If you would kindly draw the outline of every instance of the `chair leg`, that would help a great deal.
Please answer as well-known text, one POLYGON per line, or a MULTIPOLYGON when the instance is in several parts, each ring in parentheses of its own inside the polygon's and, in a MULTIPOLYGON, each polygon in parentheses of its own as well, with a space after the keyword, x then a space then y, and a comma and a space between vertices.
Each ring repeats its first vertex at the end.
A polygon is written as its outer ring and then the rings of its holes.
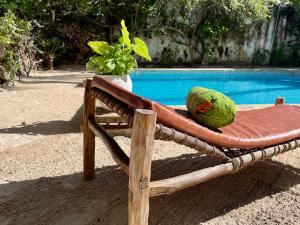
POLYGON ((130 161, 129 170, 129 185, 128 208, 128 225, 148 225, 149 207, 149 187, 151 172, 151 166, 152 160, 154 139, 155 131, 156 117, 156 113, 150 110, 144 110, 140 109, 135 112, 132 130, 131 143, 130 161))
POLYGON ((95 174, 95 136, 92 130, 89 128, 88 123, 88 119, 90 118, 94 118, 95 116, 95 97, 92 96, 90 91, 91 89, 91 80, 87 80, 85 88, 84 101, 83 127, 84 131, 83 140, 83 152, 84 156, 83 165, 83 171, 84 179, 86 180, 90 180, 94 178, 95 174))

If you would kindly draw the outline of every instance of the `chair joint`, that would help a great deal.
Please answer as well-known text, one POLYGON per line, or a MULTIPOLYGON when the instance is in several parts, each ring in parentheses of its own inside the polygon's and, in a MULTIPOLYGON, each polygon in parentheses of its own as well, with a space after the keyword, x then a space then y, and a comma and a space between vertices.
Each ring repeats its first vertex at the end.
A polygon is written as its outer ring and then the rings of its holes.
POLYGON ((148 188, 149 186, 148 178, 141 178, 140 183, 139 187, 140 185, 140 190, 143 190, 148 188))

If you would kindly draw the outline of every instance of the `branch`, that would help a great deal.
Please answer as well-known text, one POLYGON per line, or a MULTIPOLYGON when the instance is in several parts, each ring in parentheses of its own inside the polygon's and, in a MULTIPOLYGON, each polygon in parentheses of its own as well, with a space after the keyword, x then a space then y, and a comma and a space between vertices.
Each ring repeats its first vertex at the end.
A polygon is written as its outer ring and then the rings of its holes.
POLYGON ((134 29, 137 29, 137 23, 138 11, 140 7, 141 1, 142 0, 139 0, 138 5, 137 3, 136 9, 135 20, 133 25, 134 29))
MULTIPOLYGON (((177 44, 182 45, 189 47, 191 46, 187 43, 185 43, 176 39, 172 36, 170 36, 171 41, 172 41, 177 44)), ((198 48, 197 48, 193 46, 192 47, 198 54, 202 54, 201 53, 198 48)))
POLYGON ((164 26, 166 27, 156 27, 150 28, 140 29, 133 32, 131 32, 135 35, 137 33, 148 31, 153 31, 166 30, 170 30, 175 31, 179 33, 184 36, 185 35, 184 32, 183 32, 180 30, 174 27, 170 27, 164 26))

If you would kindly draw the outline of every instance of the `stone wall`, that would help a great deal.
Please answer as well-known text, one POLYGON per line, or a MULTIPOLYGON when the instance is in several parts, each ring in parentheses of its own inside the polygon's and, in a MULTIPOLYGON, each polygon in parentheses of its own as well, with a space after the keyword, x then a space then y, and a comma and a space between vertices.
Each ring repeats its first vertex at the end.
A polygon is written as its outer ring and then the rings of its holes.
MULTIPOLYGON (((214 56, 209 59, 205 58, 203 63, 206 64, 210 63, 213 64, 252 64, 250 63, 265 65, 269 63, 272 52, 276 46, 279 46, 294 38, 289 36, 287 30, 287 14, 281 14, 278 16, 276 9, 272 20, 262 25, 252 27, 242 40, 234 33, 229 31, 229 33, 222 37, 218 44, 214 49, 214 56)), ((148 44, 150 53, 153 58, 154 63, 159 63, 164 60, 163 57, 167 51, 169 54, 165 55, 166 61, 173 61, 178 64, 183 63, 191 63, 190 54, 190 49, 186 46, 173 43, 166 37, 162 36, 155 36, 150 39, 145 39, 148 44), (174 57, 173 60, 169 58, 174 57)), ((194 63, 197 63, 197 53, 194 53, 194 63)), ((199 44, 198 49, 202 48, 199 44)))

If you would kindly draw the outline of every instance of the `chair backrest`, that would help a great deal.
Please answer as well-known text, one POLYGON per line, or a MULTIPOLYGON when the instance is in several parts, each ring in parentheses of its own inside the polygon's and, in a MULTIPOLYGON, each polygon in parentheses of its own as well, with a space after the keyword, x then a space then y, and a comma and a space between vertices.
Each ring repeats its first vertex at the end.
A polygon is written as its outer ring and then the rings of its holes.
POLYGON ((92 84, 92 87, 95 87, 111 95, 115 98, 124 103, 135 109, 140 109, 138 108, 145 109, 152 109, 152 101, 134 94, 106 79, 102 78, 99 76, 94 76, 92 84))

